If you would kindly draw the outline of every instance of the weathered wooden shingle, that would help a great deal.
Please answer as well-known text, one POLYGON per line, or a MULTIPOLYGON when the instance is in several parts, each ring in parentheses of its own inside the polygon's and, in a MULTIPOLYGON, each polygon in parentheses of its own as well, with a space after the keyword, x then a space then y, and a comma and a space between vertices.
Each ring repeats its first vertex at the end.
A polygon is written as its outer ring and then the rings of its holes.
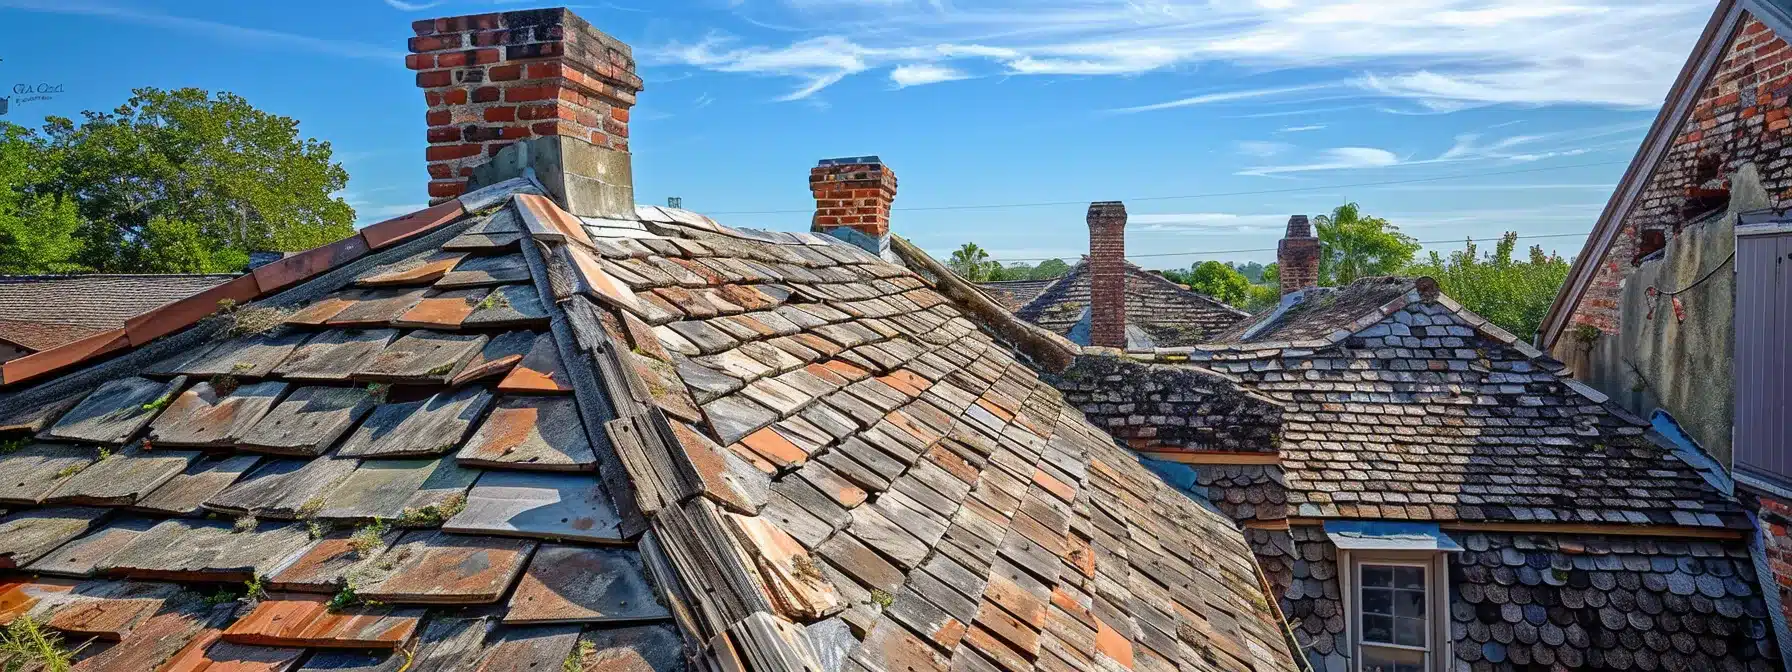
POLYGON ((184 374, 194 377, 231 376, 248 379, 267 377, 276 366, 286 359, 309 336, 304 332, 292 329, 285 329, 273 333, 242 336, 221 342, 200 351, 188 361, 153 372, 168 374, 184 374))
POLYGON ((397 330, 385 329, 360 330, 354 329, 336 329, 319 333, 299 347, 273 370, 274 375, 293 380, 324 381, 348 381, 351 375, 379 354, 398 334, 397 330))
POLYGON ((306 387, 296 390, 261 419, 238 443, 242 449, 285 455, 319 455, 327 449, 375 405, 367 389, 356 388, 306 387))
POLYGON ((594 475, 498 471, 488 471, 481 476, 469 494, 466 508, 444 524, 443 530, 466 534, 489 534, 598 542, 620 541, 620 519, 600 482, 594 475))
POLYGON ((73 577, 87 577, 95 575, 97 567, 140 535, 153 527, 158 521, 154 519, 136 517, 114 519, 100 528, 61 546, 30 564, 27 570, 45 575, 73 577))
POLYGON ((286 559, 311 543, 304 525, 271 522, 246 526, 240 530, 228 522, 179 519, 169 519, 136 536, 121 549, 97 564, 96 570, 134 578, 194 581, 244 581, 271 571, 286 559))
POLYGON ((368 519, 375 518, 391 519, 406 513, 430 510, 439 511, 452 503, 464 502, 466 491, 478 476, 479 471, 460 467, 451 456, 433 458, 396 460, 388 459, 365 461, 325 496, 323 506, 315 515, 322 518, 368 519))
POLYGON ((61 444, 33 444, 11 454, 0 457, 0 504, 38 504, 59 485, 98 459, 99 447, 61 444))
POLYGON ((522 282, 528 280, 530 276, 527 264, 521 254, 468 257, 435 284, 439 288, 460 288, 522 282))
POLYGON ((200 382, 177 396, 150 426, 150 439, 157 447, 223 447, 232 446, 272 408, 288 388, 286 383, 275 381, 238 385, 233 389, 221 390, 209 382, 200 382))
POLYGON ((103 506, 126 506, 134 503, 184 472, 199 453, 195 451, 165 450, 149 450, 140 441, 119 452, 109 455, 67 479, 44 500, 49 503, 62 503, 103 506))
POLYGON ((222 458, 203 458, 192 463, 185 472, 174 477, 130 507, 134 510, 177 516, 191 516, 203 512, 202 504, 234 483, 261 461, 261 457, 253 455, 236 455, 222 458))
POLYGON ((328 609, 328 596, 300 594, 277 594, 258 603, 252 611, 232 624, 223 633, 223 641, 249 645, 330 648, 389 649, 400 647, 413 637, 424 614, 423 609, 361 606, 335 611, 328 609))
POLYGON ((606 622, 666 619, 671 615, 658 599, 637 553, 631 550, 586 548, 549 544, 538 550, 512 597, 504 619, 506 623, 523 624, 606 622))
POLYGON ((302 513, 319 511, 324 503, 323 496, 355 470, 359 463, 358 459, 327 455, 315 458, 295 458, 267 460, 247 476, 205 501, 204 508, 234 515, 246 514, 279 519, 298 518, 302 513))
POLYGON ((592 471, 597 460, 588 440, 574 400, 569 397, 510 397, 501 400, 459 452, 458 459, 464 464, 489 468, 559 471, 592 471))
POLYGON ((523 569, 538 542, 522 539, 461 536, 434 530, 421 530, 408 533, 382 555, 377 579, 358 589, 356 593, 366 598, 394 604, 489 604, 499 601, 523 569))
POLYGON ((491 394, 481 387, 467 387, 449 392, 441 392, 421 401, 380 404, 342 445, 338 454, 345 457, 371 457, 394 458, 432 456, 450 452, 460 444, 491 402, 491 394))
POLYGON ((446 384, 485 344, 488 338, 481 334, 459 334, 425 330, 411 331, 392 343, 353 374, 354 380, 412 384, 446 384))
POLYGON ((53 507, 20 511, 0 518, 0 569, 11 569, 27 565, 67 542, 86 533, 105 518, 108 513, 105 509, 82 507, 53 507))
POLYGON ((498 287, 480 303, 476 310, 462 322, 465 327, 489 328, 545 325, 549 317, 533 285, 515 284, 498 287))
POLYGON ((58 420, 46 433, 50 437, 67 440, 115 444, 123 444, 151 421, 167 402, 157 403, 164 398, 170 399, 184 386, 186 378, 178 377, 171 381, 157 381, 144 378, 125 378, 106 382, 58 420))

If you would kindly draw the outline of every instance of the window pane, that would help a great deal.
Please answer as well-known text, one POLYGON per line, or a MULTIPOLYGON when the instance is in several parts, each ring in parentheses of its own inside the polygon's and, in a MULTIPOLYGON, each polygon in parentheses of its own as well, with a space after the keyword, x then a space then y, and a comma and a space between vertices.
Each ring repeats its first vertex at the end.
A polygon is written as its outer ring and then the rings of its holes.
POLYGON ((1365 588, 1362 592, 1362 611, 1367 614, 1375 614, 1394 615, 1394 602, 1393 591, 1382 589, 1371 589, 1365 588))
POLYGON ((1362 580, 1364 586, 1373 587, 1391 587, 1393 583, 1393 568, 1382 566, 1363 565, 1362 570, 1362 580))
MULTIPOLYGON (((1425 617, 1425 597, 1423 592, 1402 590, 1395 592, 1393 600, 1395 607, 1394 614, 1401 617, 1420 618, 1425 617)), ((1369 602, 1365 596, 1365 605, 1369 602)))
POLYGON ((1423 672, 1423 655, 1409 652, 1383 651, 1365 649, 1363 655, 1363 672, 1423 672))
POLYGON ((1422 647, 1426 643, 1425 630, 1426 622, 1421 619, 1395 618, 1395 634, 1394 643, 1400 645, 1422 647))
POLYGON ((1393 621, 1392 617, 1369 615, 1365 614, 1362 619, 1364 631, 1363 637, 1364 641, 1388 643, 1393 643, 1393 621))
POLYGON ((1424 569, 1417 567, 1397 567, 1393 569, 1395 587, 1403 589, 1424 590, 1424 569))

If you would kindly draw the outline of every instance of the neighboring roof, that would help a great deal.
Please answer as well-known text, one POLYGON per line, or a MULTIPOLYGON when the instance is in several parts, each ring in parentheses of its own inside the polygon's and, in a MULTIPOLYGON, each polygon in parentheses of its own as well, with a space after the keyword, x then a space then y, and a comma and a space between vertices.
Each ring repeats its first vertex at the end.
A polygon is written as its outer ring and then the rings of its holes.
POLYGON ((1594 226, 1581 252, 1574 257, 1567 279, 1541 322, 1537 344, 1550 350, 1568 325, 1567 321, 1598 273, 1612 242, 1623 232, 1625 220, 1690 114, 1704 82, 1720 65, 1727 41, 1745 12, 1766 24, 1779 36, 1792 36, 1792 4, 1784 0, 1719 0, 1709 20, 1672 86, 1647 134, 1594 226))
POLYGON ((141 274, 135 275, 94 274, 58 276, 0 276, 0 320, 0 338, 36 351, 46 350, 97 333, 123 326, 126 320, 165 304, 185 298, 228 281, 237 276, 228 274, 141 274))
POLYGON ((1272 322, 1267 335, 1164 352, 1240 377, 1245 385, 1286 405, 1280 452, 1295 517, 1628 524, 1747 529, 1749 522, 1737 505, 1702 479, 1698 471, 1645 437, 1647 426, 1617 409, 1603 395, 1558 373, 1561 365, 1443 295, 1420 291, 1432 282, 1371 277, 1340 289, 1309 296, 1272 322))
MULTIPOLYGON (((1127 263, 1126 316, 1129 329, 1129 349, 1184 346, 1204 342, 1213 334, 1230 326, 1249 315, 1213 298, 1191 291, 1164 278, 1127 263)), ((1072 268, 1069 273, 1039 290, 1014 312, 1016 316, 1084 345, 1088 345, 1087 328, 1078 331, 1077 324, 1089 322, 1090 284, 1089 265, 1086 259, 1072 268)), ((981 287, 998 296, 1012 297, 997 300, 1004 303, 1019 300, 1030 287, 1016 287, 1008 283, 980 283, 981 287)))
POLYGON ((430 669, 461 669, 485 660, 544 670, 566 660, 630 662, 655 671, 681 668, 685 650, 718 657, 717 668, 787 669, 841 659, 856 672, 959 668, 1089 669, 1138 664, 1200 670, 1295 669, 1245 540, 1232 524, 1161 481, 914 274, 824 236, 730 230, 692 213, 643 206, 639 221, 579 220, 515 183, 469 194, 361 239, 362 251, 325 264, 303 254, 272 266, 291 281, 215 320, 195 308, 149 316, 140 341, 44 374, 0 397, 0 430, 36 432, 40 440, 0 459, 0 561, 23 569, 0 572, 0 621, 26 613, 67 634, 119 640, 83 654, 92 668, 139 669, 139 661, 291 660, 307 669, 396 666, 403 657, 430 669), (263 575, 274 595, 258 604, 208 606, 186 584, 246 580, 263 575), (345 588, 379 605, 325 608, 345 588), (385 534, 349 531, 372 518, 401 522, 385 534))
POLYGON ((1004 308, 1010 311, 1018 311, 1042 292, 1058 280, 1058 278, 1051 279, 980 282, 975 285, 985 290, 1004 308))

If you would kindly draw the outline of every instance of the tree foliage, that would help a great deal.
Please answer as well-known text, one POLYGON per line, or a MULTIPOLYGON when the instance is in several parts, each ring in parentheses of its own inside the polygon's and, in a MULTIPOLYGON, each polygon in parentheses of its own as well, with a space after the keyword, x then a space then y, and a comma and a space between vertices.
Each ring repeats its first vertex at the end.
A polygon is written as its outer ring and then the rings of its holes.
POLYGON ((1035 266, 1019 262, 1006 265, 988 258, 988 252, 974 243, 966 243, 953 252, 947 263, 948 267, 967 279, 976 282, 1023 280, 1046 280, 1065 276, 1071 267, 1061 259, 1048 259, 1035 266))
POLYGON ((48 270, 88 270, 104 272, 211 272, 240 270, 251 250, 297 251, 329 243, 352 234, 354 211, 334 195, 347 185, 347 171, 333 161, 329 143, 300 138, 295 120, 258 110, 238 95, 192 89, 162 90, 145 87, 112 112, 84 112, 80 121, 50 116, 38 132, 10 124, 0 125, 0 182, 0 272, 42 272, 48 270), (21 236, 10 223, 18 219, 49 224, 32 238, 21 236))
POLYGON ((1447 259, 1432 251, 1427 261, 1410 266, 1406 271, 1407 275, 1429 276, 1438 281, 1441 291, 1471 310, 1523 339, 1531 340, 1570 270, 1567 261, 1554 254, 1545 254, 1540 246, 1531 246, 1527 260, 1520 261, 1513 258, 1517 241, 1517 232, 1506 232, 1491 254, 1478 258, 1477 249, 1471 238, 1464 250, 1452 252, 1447 259))
POLYGON ((1356 203, 1346 203, 1327 215, 1319 215, 1314 222, 1321 248, 1319 278, 1320 285, 1337 286, 1345 285, 1363 277, 1395 274, 1411 263, 1420 246, 1414 239, 1401 233, 1385 219, 1364 215, 1356 203))
POLYGON ((1217 299, 1230 305, 1241 306, 1245 304, 1249 297, 1250 282, 1229 264, 1217 261, 1205 261, 1194 265, 1187 277, 1187 284, 1191 290, 1217 299))
POLYGON ((979 282, 987 280, 993 269, 999 269, 1000 265, 989 260, 987 252, 975 243, 967 242, 952 253, 948 262, 948 266, 964 278, 973 282, 979 282))

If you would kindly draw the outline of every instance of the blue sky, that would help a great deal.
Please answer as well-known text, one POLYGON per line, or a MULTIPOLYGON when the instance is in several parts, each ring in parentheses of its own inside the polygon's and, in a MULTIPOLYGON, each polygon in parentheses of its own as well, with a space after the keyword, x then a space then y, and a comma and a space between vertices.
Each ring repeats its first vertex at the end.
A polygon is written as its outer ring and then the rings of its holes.
MULTIPOLYGON (((1457 240, 1515 230, 1527 235, 1582 234, 1589 230, 1713 6, 1711 0, 890 0, 614 0, 572 6, 587 21, 633 45, 646 86, 631 125, 638 201, 656 204, 671 195, 729 225, 795 230, 808 225, 807 170, 820 158, 877 153, 901 178, 894 229, 936 253, 975 240, 999 259, 1077 258, 1088 243, 1082 204, 965 209, 950 206, 1128 199, 1131 255, 1272 248, 1289 214, 1320 214, 1349 198, 1423 240, 1457 240), (1456 176, 1469 178, 1345 188, 1334 186, 1456 176), (1165 198, 1270 190, 1275 194, 1165 198)), ((535 6, 492 1, 325 0, 304 4, 207 0, 0 0, 8 38, 0 48, 0 83, 63 85, 51 99, 15 102, 5 120, 35 126, 43 117, 117 106, 134 86, 193 87, 236 92, 263 109, 297 118, 302 134, 330 141, 352 177, 345 195, 367 224, 424 203, 424 101, 402 61, 411 20, 535 6)), ((1274 252, 1136 258, 1148 267, 1179 267, 1207 258, 1271 261, 1274 252)), ((1570 236, 1534 241, 1571 256, 1584 239, 1570 236)))

